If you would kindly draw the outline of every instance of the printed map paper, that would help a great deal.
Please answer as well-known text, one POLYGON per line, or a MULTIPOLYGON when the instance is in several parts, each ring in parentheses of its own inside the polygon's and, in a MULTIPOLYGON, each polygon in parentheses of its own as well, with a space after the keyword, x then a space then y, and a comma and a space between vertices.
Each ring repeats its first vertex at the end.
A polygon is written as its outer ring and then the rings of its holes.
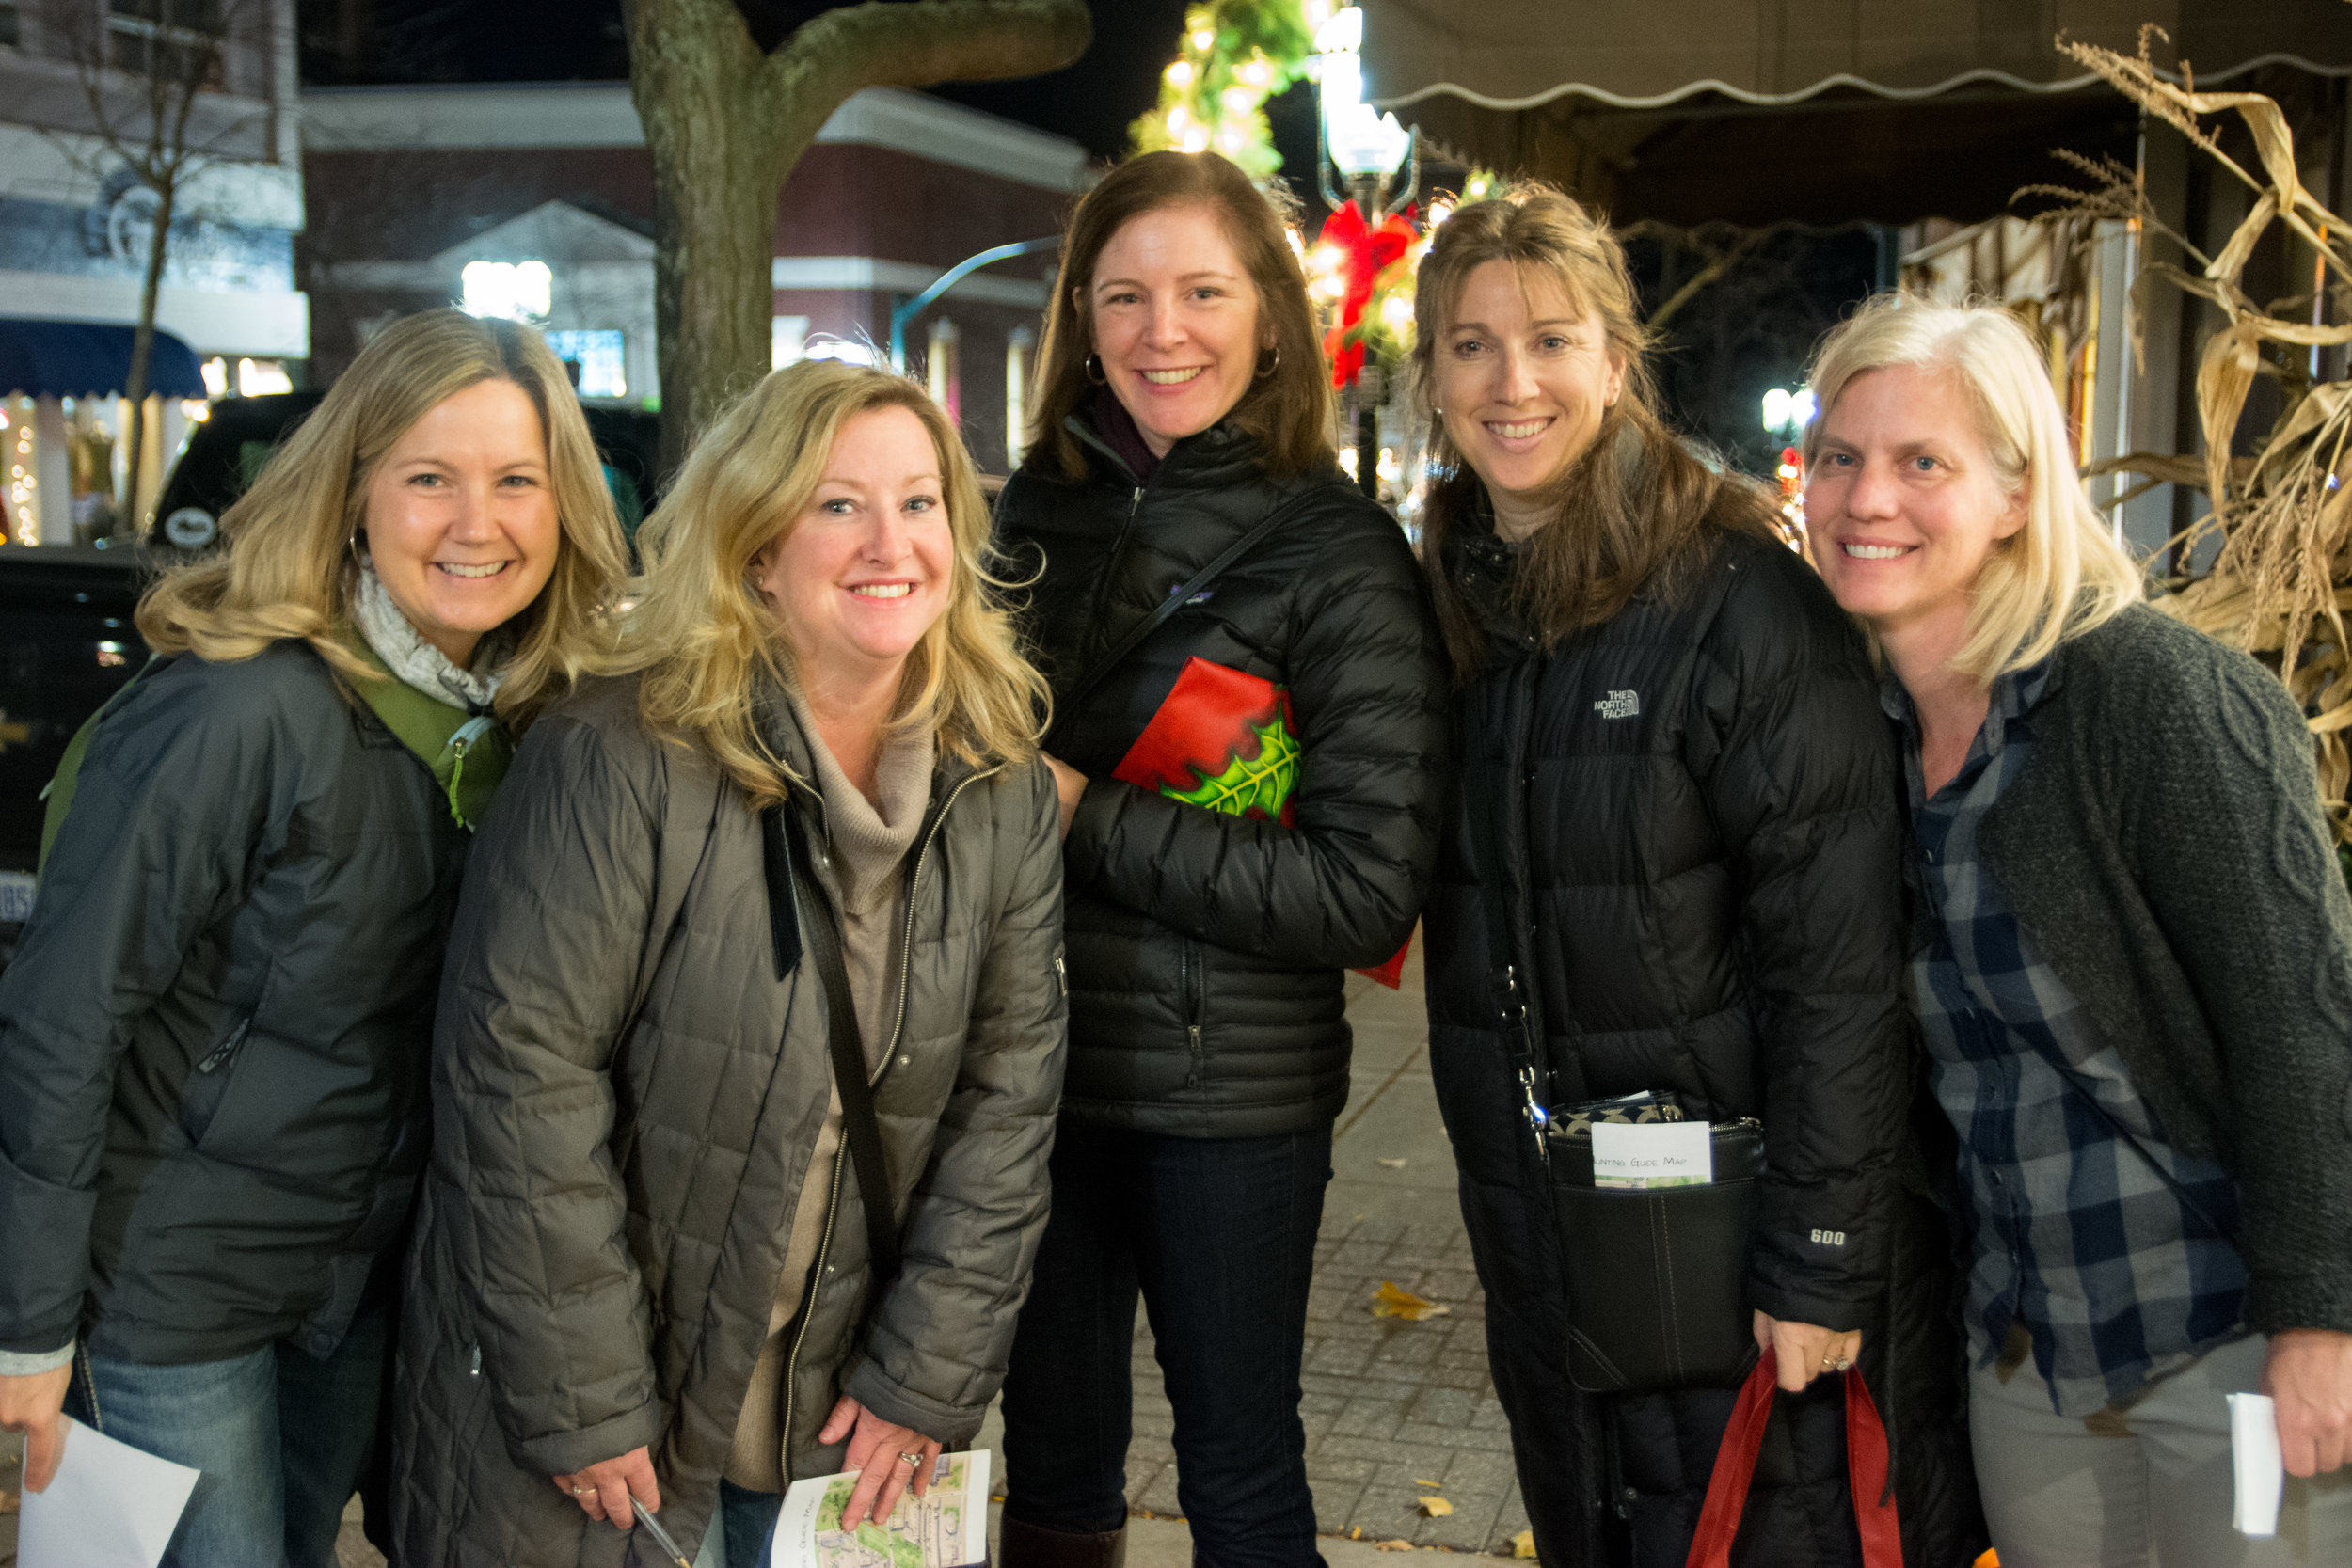
POLYGON ((988 1449, 940 1455, 927 1495, 919 1499, 906 1491, 885 1522, 863 1521, 852 1533, 839 1528, 843 1512, 859 1478, 854 1472, 797 1481, 788 1489, 782 1506, 770 1561, 772 1568, 977 1568, 987 1560, 987 1524, 992 1456, 988 1449))

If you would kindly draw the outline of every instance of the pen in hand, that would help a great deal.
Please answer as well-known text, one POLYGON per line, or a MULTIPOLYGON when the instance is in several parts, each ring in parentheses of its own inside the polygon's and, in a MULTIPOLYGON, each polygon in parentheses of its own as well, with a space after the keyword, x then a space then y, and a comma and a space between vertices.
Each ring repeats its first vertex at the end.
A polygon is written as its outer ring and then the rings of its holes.
POLYGON ((632 1494, 630 1499, 631 1509, 636 1520, 644 1525, 662 1552, 680 1568, 693 1568, 675 1542, 655 1517, 653 1511, 632 1494))

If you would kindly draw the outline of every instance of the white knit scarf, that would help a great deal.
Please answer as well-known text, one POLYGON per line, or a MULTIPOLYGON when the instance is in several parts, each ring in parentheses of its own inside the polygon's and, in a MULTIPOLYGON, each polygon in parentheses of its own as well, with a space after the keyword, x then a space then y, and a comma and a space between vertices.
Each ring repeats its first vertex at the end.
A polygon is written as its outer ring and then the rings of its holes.
POLYGON ((514 638, 503 626, 486 635, 478 643, 471 670, 461 669, 421 636, 390 596, 368 555, 361 553, 358 589, 352 606, 356 623, 366 641, 397 679, 433 699, 477 714, 489 709, 502 678, 514 638))

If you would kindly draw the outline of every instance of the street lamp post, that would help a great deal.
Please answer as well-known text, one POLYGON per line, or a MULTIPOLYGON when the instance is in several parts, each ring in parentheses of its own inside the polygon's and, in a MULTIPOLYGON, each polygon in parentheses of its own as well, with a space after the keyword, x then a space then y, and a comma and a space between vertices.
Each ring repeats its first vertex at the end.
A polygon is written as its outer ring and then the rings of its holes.
MULTIPOLYGON (((1402 127, 1391 113, 1380 113, 1363 101, 1360 52, 1364 11, 1350 5, 1333 13, 1317 31, 1318 133, 1317 186, 1327 205, 1337 211, 1345 201, 1358 206, 1367 229, 1406 209, 1417 192, 1420 175, 1418 132, 1402 127), (1403 191, 1391 200, 1390 182, 1400 165, 1409 165, 1403 191), (1343 197, 1332 187, 1328 172, 1335 166, 1343 176, 1348 193, 1343 197)), ((1357 451, 1357 481, 1365 494, 1378 497, 1378 409, 1383 394, 1381 364, 1368 353, 1351 387, 1348 413, 1357 451)))

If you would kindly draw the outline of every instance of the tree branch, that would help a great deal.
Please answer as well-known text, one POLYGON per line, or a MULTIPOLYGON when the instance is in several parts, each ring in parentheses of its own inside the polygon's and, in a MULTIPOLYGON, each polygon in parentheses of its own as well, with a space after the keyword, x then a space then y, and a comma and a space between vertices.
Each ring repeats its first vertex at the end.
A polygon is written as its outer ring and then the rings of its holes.
POLYGON ((1092 27, 1085 0, 925 0, 917 5, 867 2, 824 12, 806 22, 766 59, 760 86, 773 116, 778 152, 796 161, 837 104, 861 88, 882 86, 918 88, 944 82, 1001 79, 1041 74, 1070 64, 1085 52, 1092 27))

